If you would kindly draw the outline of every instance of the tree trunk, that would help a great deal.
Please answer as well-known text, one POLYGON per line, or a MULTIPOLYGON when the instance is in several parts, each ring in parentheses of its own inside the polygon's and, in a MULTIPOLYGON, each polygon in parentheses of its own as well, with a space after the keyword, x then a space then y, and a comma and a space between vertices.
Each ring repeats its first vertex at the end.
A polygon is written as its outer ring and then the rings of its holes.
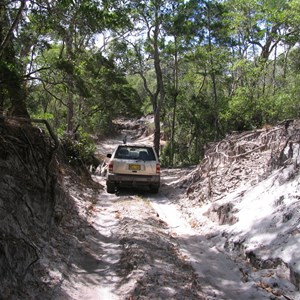
POLYGON ((73 121, 74 111, 74 105, 71 93, 69 91, 69 96, 67 106, 67 134, 73 137, 74 131, 73 121))
POLYGON ((208 36, 209 40, 210 62, 211 72, 210 70, 211 75, 213 92, 214 110, 213 112, 214 116, 214 124, 216 132, 216 140, 218 140, 220 136, 219 116, 219 112, 218 114, 219 109, 218 105, 219 105, 217 89, 216 82, 215 65, 212 53, 212 44, 210 28, 210 22, 209 24, 209 32, 208 36))
POLYGON ((274 52, 275 50, 274 56, 273 71, 273 96, 275 96, 276 92, 276 75, 277 59, 277 47, 276 45, 274 52))
POLYGON ((156 109, 154 111, 154 123, 155 127, 154 134, 154 147, 159 157, 160 151, 160 115, 161 107, 164 101, 165 94, 164 90, 163 77, 161 68, 160 63, 160 57, 158 44, 159 30, 159 23, 157 13, 156 11, 156 22, 154 32, 153 40, 154 60, 154 64, 156 75, 157 88, 156 99, 156 106, 155 104, 156 109))
MULTIPOLYGON (((69 88, 68 91, 67 112, 67 134, 72 137, 74 137, 74 126, 73 121, 74 113, 74 109, 73 92, 72 94, 73 88, 73 74, 68 72, 67 77, 67 83, 69 88)), ((69 26, 69 30, 65 32, 66 53, 67 59, 67 60, 71 62, 71 65, 74 57, 73 50, 73 40, 72 36, 73 30, 73 26, 72 21, 69 26)))
POLYGON ((156 109, 156 111, 154 113, 154 124, 155 128, 154 133, 154 147, 156 152, 159 157, 160 153, 160 109, 156 109))
POLYGON ((174 86, 173 105, 172 123, 171 134, 171 149, 170 158, 170 165, 172 166, 174 165, 175 145, 175 133, 176 113, 177 106, 178 86, 178 61, 177 42, 177 38, 175 35, 174 40, 175 47, 174 60, 174 86))

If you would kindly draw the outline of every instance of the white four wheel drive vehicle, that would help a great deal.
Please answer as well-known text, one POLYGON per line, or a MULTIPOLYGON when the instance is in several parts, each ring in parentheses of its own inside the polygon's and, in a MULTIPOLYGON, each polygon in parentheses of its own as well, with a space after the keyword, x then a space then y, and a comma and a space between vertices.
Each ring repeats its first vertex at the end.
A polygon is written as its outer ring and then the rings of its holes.
POLYGON ((107 176, 106 180, 107 190, 108 193, 114 193, 117 187, 133 187, 144 186, 149 187, 151 192, 156 193, 158 192, 160 185, 160 164, 156 153, 153 147, 141 145, 129 145, 123 144, 117 146, 113 153, 106 156, 109 158, 107 169, 107 176))

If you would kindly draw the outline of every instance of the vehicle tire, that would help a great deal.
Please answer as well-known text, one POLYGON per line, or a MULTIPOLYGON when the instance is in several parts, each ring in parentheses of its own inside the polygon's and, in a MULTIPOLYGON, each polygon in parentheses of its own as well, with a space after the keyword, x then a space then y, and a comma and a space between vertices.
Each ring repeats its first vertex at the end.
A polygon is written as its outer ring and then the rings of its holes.
POLYGON ((108 182, 107 184, 107 188, 105 189, 107 189, 107 193, 112 193, 110 194, 115 193, 115 184, 113 183, 108 182))
POLYGON ((151 185, 150 188, 151 193, 155 193, 154 194, 158 193, 159 189, 159 185, 151 185))

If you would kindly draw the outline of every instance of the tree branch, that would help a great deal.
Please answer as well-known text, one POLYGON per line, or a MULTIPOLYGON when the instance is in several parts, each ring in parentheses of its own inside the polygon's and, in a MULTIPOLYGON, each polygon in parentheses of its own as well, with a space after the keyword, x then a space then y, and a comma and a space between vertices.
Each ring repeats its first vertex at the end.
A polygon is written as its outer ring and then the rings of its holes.
POLYGON ((15 19, 13 23, 7 33, 5 37, 0 45, 0 54, 1 56, 3 52, 8 43, 13 32, 17 26, 21 18, 23 10, 24 10, 26 4, 26 0, 22 0, 21 3, 21 4, 15 19))
POLYGON ((42 67, 42 68, 35 70, 31 72, 30 72, 23 77, 27 78, 31 76, 31 75, 44 70, 48 70, 51 68, 49 67, 42 67))

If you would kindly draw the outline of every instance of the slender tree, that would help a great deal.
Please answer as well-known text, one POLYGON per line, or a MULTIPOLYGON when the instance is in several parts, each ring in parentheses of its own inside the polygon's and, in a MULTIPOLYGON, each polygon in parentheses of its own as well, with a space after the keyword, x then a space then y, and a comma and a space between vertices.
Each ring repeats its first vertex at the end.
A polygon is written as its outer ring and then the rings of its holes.
MULTIPOLYGON (((135 0, 130 2, 130 9, 132 24, 137 25, 132 27, 129 34, 122 36, 124 43, 123 53, 126 51, 127 59, 122 59, 122 63, 127 66, 127 70, 140 75, 143 81, 144 88, 151 102, 154 119, 154 138, 153 142, 155 150, 158 154, 160 153, 161 123, 161 112, 165 99, 165 88, 163 75, 161 49, 162 47, 164 31, 163 25, 163 21, 166 16, 168 8, 168 3, 160 0, 149 0, 141 2, 135 0), (153 81, 149 81, 147 71, 152 63, 155 76, 154 85, 152 85, 153 81)), ((119 42, 118 50, 122 48, 119 42)), ((116 50, 117 40, 114 46, 116 50)))
POLYGON ((29 117, 26 106, 27 91, 23 81, 23 68, 22 64, 17 57, 16 42, 15 44, 16 39, 15 32, 21 21, 26 4, 26 0, 20 1, 18 8, 16 4, 12 4, 8 1, 1 1, 0 4, 0 98, 0 113, 3 114, 5 101, 9 101, 9 114, 15 116, 19 116, 27 118, 29 117))

